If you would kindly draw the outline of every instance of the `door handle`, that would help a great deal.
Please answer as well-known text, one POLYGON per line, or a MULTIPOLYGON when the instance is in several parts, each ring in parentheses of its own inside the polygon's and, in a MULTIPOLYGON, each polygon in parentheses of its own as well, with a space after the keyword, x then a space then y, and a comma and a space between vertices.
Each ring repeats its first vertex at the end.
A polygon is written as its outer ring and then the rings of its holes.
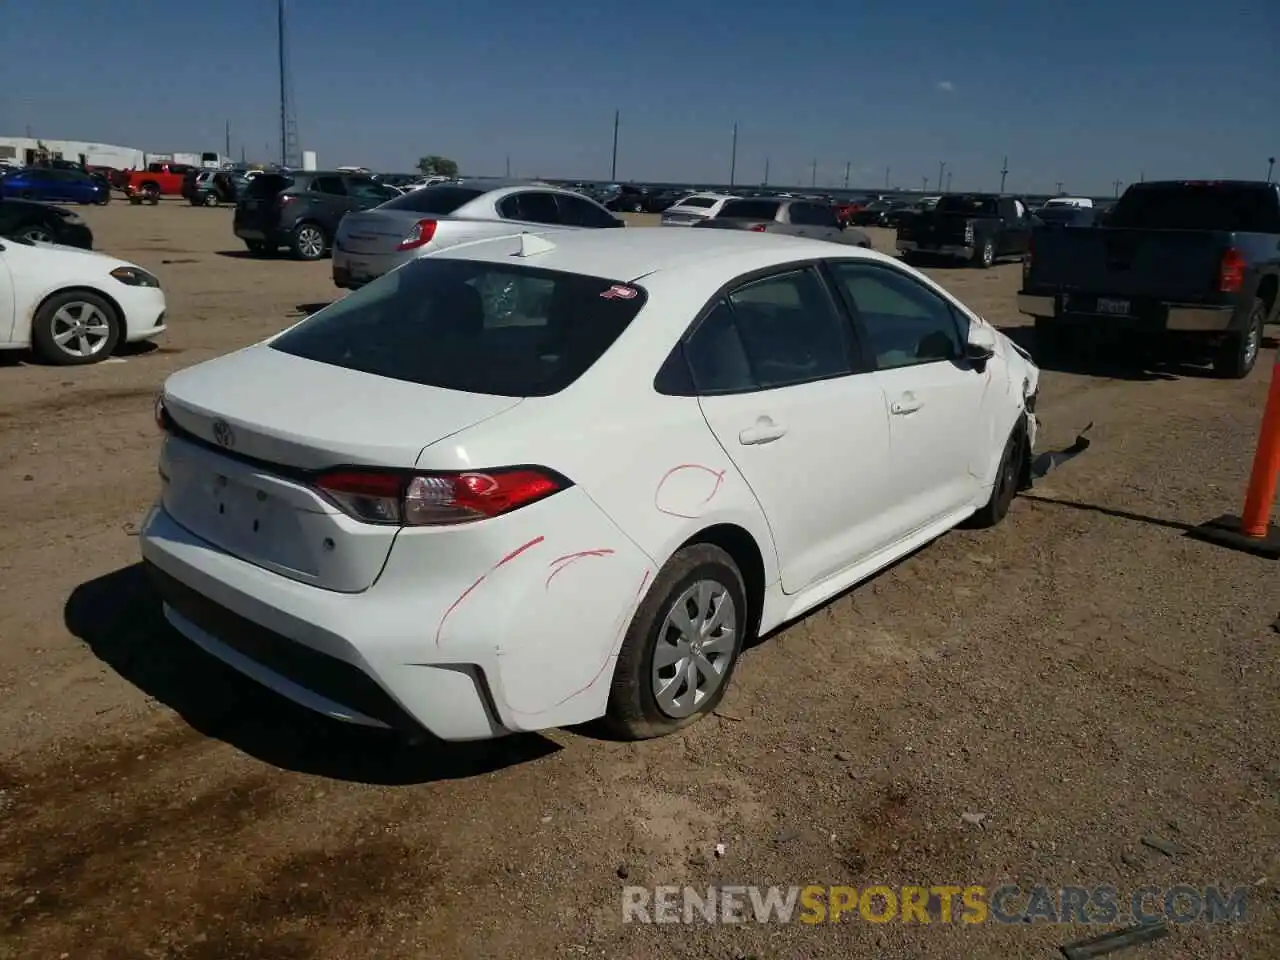
POLYGON ((893 402, 890 408, 893 415, 907 415, 917 411, 922 408, 924 402, 917 398, 912 394, 908 393, 903 395, 899 400, 893 402))
POLYGON ((744 445, 756 445, 772 442, 784 436, 787 431, 786 427, 776 423, 770 418, 762 415, 757 421, 754 427, 743 429, 739 435, 739 442, 744 445))

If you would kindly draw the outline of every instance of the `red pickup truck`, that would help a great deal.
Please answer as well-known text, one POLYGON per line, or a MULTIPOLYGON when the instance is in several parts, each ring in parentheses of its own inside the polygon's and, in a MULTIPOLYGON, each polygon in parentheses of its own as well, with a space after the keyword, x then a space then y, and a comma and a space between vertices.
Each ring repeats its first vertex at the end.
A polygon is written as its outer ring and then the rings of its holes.
POLYGON ((128 179, 124 188, 130 202, 136 204, 146 202, 153 204, 158 203, 161 196, 181 196, 187 171, 194 169, 188 164, 166 163, 151 163, 143 170, 128 171, 128 179))

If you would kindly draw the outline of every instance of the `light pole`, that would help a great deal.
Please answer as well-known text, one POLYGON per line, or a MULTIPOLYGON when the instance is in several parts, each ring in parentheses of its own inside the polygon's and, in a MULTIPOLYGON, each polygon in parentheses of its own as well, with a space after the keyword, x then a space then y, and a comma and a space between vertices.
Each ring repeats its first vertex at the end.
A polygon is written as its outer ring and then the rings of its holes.
POLYGON ((849 186, 851 166, 851 162, 847 161, 844 176, 843 186, 845 190, 848 190, 849 186))
POLYGON ((937 184, 939 193, 943 193, 943 176, 946 165, 946 161, 941 161, 939 167, 939 171, 937 184))
POLYGON ((770 169, 770 160, 767 156, 765 160, 764 177, 761 185, 767 187, 769 179, 770 169))
POLYGON ((613 131, 613 141, 612 152, 611 173, 610 177, 611 181, 616 180, 616 171, 620 117, 620 110, 616 110, 613 131))
POLYGON ((887 166, 885 174, 885 189, 888 190, 890 186, 890 172, 891 168, 887 166))
POLYGON ((731 155, 731 162, 729 184, 731 188, 735 185, 736 167, 736 152, 738 132, 738 125, 736 121, 733 125, 731 155))
POLYGON ((1063 182, 1058 180, 1056 183, 1056 193, 1060 195, 1063 191, 1062 192, 1063 182))
POLYGON ((816 187, 816 177, 817 161, 815 158, 811 164, 811 188, 816 187))
POLYGON ((1000 187, 1000 192, 1002 195, 1005 191, 1005 184, 1008 171, 1007 164, 1007 154, 1003 159, 1002 163, 1000 187))
POLYGON ((1266 180, 1268 184, 1272 182, 1272 174, 1275 161, 1275 157, 1268 157, 1268 166, 1266 180))
POLYGON ((946 192, 950 194, 951 190, 952 172, 948 171, 946 175, 946 192))
POLYGON ((927 192, 927 188, 928 176, 922 176, 922 192, 927 192))

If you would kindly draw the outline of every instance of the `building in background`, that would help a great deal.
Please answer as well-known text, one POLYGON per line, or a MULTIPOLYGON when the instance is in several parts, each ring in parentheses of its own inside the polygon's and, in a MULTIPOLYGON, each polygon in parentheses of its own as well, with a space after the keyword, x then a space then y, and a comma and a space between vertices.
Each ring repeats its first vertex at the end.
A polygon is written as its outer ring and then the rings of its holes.
POLYGON ((42 151, 47 151, 46 160, 61 159, 83 163, 90 166, 120 169, 140 168, 147 161, 144 151, 135 148, 83 141, 59 140, 25 137, 0 137, 0 162, 12 165, 30 165, 38 162, 42 151))

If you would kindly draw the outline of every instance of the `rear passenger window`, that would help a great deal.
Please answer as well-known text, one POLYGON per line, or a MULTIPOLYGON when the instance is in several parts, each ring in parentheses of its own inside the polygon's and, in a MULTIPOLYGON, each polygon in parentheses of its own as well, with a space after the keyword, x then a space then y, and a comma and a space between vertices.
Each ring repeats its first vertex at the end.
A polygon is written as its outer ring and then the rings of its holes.
POLYGON ((867 335, 879 369, 889 369, 927 363, 958 360, 964 353, 960 322, 950 304, 917 281, 894 269, 858 263, 840 263, 831 265, 837 284, 855 311, 867 335))
POLYGON ((686 345, 686 355, 699 393, 725 393, 778 388, 852 373, 849 361, 847 325, 832 303, 815 271, 807 269, 760 280, 737 289, 704 320, 686 345))
POLYGON ((511 195, 500 202, 499 212, 506 218, 534 223, 557 224, 561 223, 556 197, 552 194, 541 192, 526 192, 511 195))
POLYGON ((617 227, 619 222, 613 215, 585 199, 561 194, 554 196, 559 208, 560 223, 588 228, 610 228, 617 227))
POLYGON ((329 195, 342 196, 346 196, 347 191, 341 177, 318 177, 312 183, 310 189, 313 192, 317 192, 329 195))

